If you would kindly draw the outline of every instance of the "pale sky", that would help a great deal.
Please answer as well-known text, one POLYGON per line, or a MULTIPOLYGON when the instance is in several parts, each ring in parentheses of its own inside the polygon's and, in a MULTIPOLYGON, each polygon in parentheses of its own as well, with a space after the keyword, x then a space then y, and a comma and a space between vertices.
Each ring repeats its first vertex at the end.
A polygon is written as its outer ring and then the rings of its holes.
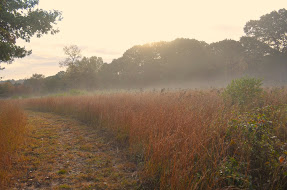
POLYGON ((6 69, 0 72, 3 80, 28 78, 34 73, 43 74, 47 76, 53 75, 64 68, 60 68, 58 63, 65 58, 63 51, 63 46, 74 45, 78 45, 82 50, 82 54, 89 57, 94 56, 102 57, 105 62, 109 63, 114 59, 118 58, 128 49, 135 45, 140 45, 146 43, 160 41, 171 41, 177 38, 187 38, 200 40, 210 43, 220 41, 226 39, 232 39, 237 40, 244 35, 243 28, 247 21, 257 19, 261 16, 275 10, 277 11, 282 8, 287 8, 287 0, 235 0, 136 0, 40 0, 39 8, 50 10, 54 9, 62 11, 64 19, 55 26, 60 29, 60 33, 53 35, 47 35, 41 38, 32 38, 30 43, 25 43, 19 40, 19 44, 33 50, 33 54, 22 59, 17 59, 10 65, 2 64, 6 69))

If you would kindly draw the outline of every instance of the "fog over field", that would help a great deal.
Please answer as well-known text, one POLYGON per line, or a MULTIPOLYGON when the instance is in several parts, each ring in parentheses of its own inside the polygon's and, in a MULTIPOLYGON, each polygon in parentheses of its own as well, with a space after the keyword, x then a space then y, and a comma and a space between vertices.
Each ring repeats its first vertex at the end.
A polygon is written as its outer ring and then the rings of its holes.
POLYGON ((84 189, 119 190, 123 189, 140 190, 152 189, 157 190, 212 190, 216 189, 287 190, 287 13, 285 1, 229 1, 225 0, 196 2, 188 0, 170 1, 107 0, 103 1, 87 0, 78 1, 58 0, 0 0, 0 189, 84 189))

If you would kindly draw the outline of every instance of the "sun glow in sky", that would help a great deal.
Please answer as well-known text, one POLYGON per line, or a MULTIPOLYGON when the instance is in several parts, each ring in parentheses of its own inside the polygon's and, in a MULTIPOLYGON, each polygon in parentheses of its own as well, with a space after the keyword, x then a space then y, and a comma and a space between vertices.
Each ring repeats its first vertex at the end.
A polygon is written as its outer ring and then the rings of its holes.
POLYGON ((56 27, 60 28, 60 33, 53 35, 47 35, 41 38, 32 38, 30 43, 26 43, 20 40, 17 42, 21 45, 33 50, 33 54, 23 59, 17 59, 10 65, 1 65, 7 68, 0 73, 4 80, 13 79, 21 79, 29 77, 34 73, 44 74, 46 76, 53 75, 64 68, 60 68, 58 63, 65 58, 63 51, 63 47, 69 45, 78 45, 82 50, 83 56, 96 56, 101 57, 108 63, 119 57, 128 49, 135 45, 158 41, 169 41, 179 38, 192 38, 210 43, 226 39, 232 39, 237 40, 244 35, 243 28, 247 21, 254 19, 258 19, 263 15, 282 8, 287 8, 287 4, 286 0, 243 0, 239 1, 221 0, 204 0, 200 1, 190 0, 83 0, 79 1, 73 0, 40 0, 39 8, 50 10, 54 9, 62 11, 63 19, 56 27))

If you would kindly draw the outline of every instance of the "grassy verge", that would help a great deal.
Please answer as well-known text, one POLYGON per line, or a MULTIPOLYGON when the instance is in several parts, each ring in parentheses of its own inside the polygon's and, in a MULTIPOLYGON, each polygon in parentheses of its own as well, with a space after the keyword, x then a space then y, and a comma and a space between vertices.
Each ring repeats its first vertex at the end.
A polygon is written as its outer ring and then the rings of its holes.
POLYGON ((9 182, 9 171, 13 163, 13 159, 17 155, 17 151, 20 145, 24 142, 25 138, 26 130, 26 118, 22 110, 12 102, 4 101, 0 101, 0 108, 0 188, 5 185, 9 182))
POLYGON ((14 164, 10 171, 12 175, 10 183, 7 189, 112 189, 136 189, 138 185, 137 174, 135 164, 125 159, 126 154, 117 150, 103 139, 97 130, 74 119, 64 117, 50 113, 36 112, 27 111, 29 133, 27 139, 30 142, 25 144, 21 149, 21 161, 14 164))

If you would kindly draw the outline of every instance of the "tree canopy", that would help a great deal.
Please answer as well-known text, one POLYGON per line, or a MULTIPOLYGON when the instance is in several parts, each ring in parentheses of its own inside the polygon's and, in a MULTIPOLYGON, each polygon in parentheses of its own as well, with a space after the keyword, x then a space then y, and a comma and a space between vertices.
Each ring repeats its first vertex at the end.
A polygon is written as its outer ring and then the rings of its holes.
POLYGON ((287 49, 287 31, 286 10, 282 9, 262 16, 260 20, 248 22, 245 27, 246 35, 241 37, 239 41, 227 39, 209 44, 205 42, 194 39, 179 38, 169 42, 163 41, 134 46, 129 49, 120 57, 108 64, 103 62, 102 58, 97 56, 87 57, 82 57, 80 48, 75 45, 63 47, 64 53, 68 56, 59 64, 67 69, 59 73, 45 78, 43 75, 34 75, 23 83, 16 84, 13 82, 0 83, 0 96, 9 96, 14 94, 37 93, 48 93, 68 90, 71 89, 83 89, 88 90, 113 88, 120 89, 162 87, 188 87, 201 85, 212 86, 221 86, 233 79, 247 75, 253 77, 264 78, 264 83, 268 85, 287 85, 287 49))
POLYGON ((25 47, 21 47, 16 44, 16 39, 22 39, 29 43, 32 36, 36 35, 38 38, 47 33, 54 34, 60 31, 54 28, 55 24, 62 19, 61 12, 55 10, 51 11, 47 11, 40 9, 36 8, 40 0, 1 0, 0 3, 0 52, 1 50, 0 59, 0 63, 3 62, 11 63, 15 58, 22 58, 27 55, 31 54, 32 50, 26 50, 25 47))
POLYGON ((94 88, 97 84, 97 74, 100 70, 103 64, 103 59, 100 57, 93 56, 89 58, 88 57, 84 57, 82 58, 81 54, 81 50, 78 46, 74 45, 70 45, 72 46, 67 46, 63 48, 64 53, 68 56, 67 57, 64 61, 59 62, 60 67, 67 67, 67 69, 65 73, 65 78, 67 82, 70 87, 92 88, 94 88))
POLYGON ((252 20, 246 23, 245 28, 244 26, 244 31, 248 37, 252 37, 258 40, 259 41, 267 44, 272 48, 283 53, 287 53, 287 10, 285 9, 281 9, 278 11, 272 11, 271 13, 261 16, 259 20, 252 20))

